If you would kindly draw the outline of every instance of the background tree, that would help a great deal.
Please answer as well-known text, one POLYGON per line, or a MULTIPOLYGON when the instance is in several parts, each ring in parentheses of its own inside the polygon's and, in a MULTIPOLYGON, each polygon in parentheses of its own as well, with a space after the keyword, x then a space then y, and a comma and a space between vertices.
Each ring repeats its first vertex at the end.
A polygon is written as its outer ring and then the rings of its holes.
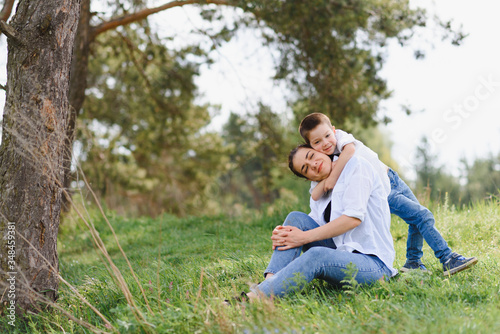
POLYGON ((462 160, 465 179, 466 183, 464 187, 464 203, 474 203, 481 200, 493 197, 498 198, 500 194, 500 155, 494 156, 491 154, 489 158, 481 159, 476 159, 471 165, 464 159, 462 160))
POLYGON ((461 188, 457 179, 451 175, 443 171, 443 167, 439 163, 439 157, 432 150, 432 148, 427 138, 423 137, 420 144, 417 148, 417 155, 416 170, 417 178, 416 185, 417 193, 426 196, 433 201, 444 200, 446 195, 452 204, 461 204, 461 188))
POLYGON ((120 210, 126 208, 131 212, 154 215, 166 210, 176 214, 197 211, 208 206, 208 188, 226 167, 227 159, 227 149, 223 147, 221 138, 217 134, 200 130, 210 122, 209 105, 196 105, 193 101, 197 94, 194 78, 198 73, 199 64, 193 61, 185 61, 186 55, 203 57, 203 53, 197 46, 188 46, 179 50, 168 50, 145 23, 121 28, 117 31, 110 31, 99 36, 94 44, 95 56, 91 59, 88 81, 88 94, 80 117, 78 141, 84 153, 82 160, 82 167, 96 190, 110 207, 120 210))
MULTIPOLYGON (((421 9, 412 10, 407 3, 368 0, 353 3, 341 1, 299 3, 295 1, 277 1, 201 0, 171 1, 156 7, 146 0, 122 1, 109 1, 105 4, 99 3, 99 12, 94 11, 91 0, 82 0, 80 17, 74 51, 69 99, 72 110, 68 124, 66 144, 68 148, 64 162, 65 177, 64 184, 66 189, 70 189, 72 153, 77 115, 82 115, 85 96, 92 93, 87 85, 90 59, 97 55, 97 37, 105 33, 136 22, 143 22, 152 14, 178 7, 189 5, 212 5, 202 7, 201 16, 207 20, 219 23, 220 29, 204 32, 217 46, 222 41, 230 39, 242 26, 260 30, 265 44, 279 51, 279 61, 277 65, 275 78, 287 82, 295 91, 295 100, 302 101, 307 108, 297 109, 302 112, 295 117, 299 118, 312 111, 321 111, 327 113, 339 128, 343 126, 348 114, 350 119, 360 119, 363 125, 376 123, 375 114, 379 101, 389 96, 385 83, 377 74, 384 62, 385 43, 387 39, 394 38, 404 45, 414 32, 425 25, 426 17, 421 9), (227 18, 219 9, 222 5, 242 9, 230 24, 224 24, 227 18)), ((459 43, 464 35, 452 32, 448 25, 444 24, 441 33, 451 38, 453 43, 459 43)), ((120 33, 133 42, 134 36, 128 36, 130 29, 121 29, 120 33)), ((145 34, 150 34, 152 30, 144 29, 145 34)), ((191 56, 186 52, 184 62, 191 56)), ((106 112, 113 113, 113 108, 108 108, 106 112)), ((130 48, 121 48, 125 53, 130 48)), ((147 95, 150 89, 143 89, 147 95)))
MULTIPOLYGON (((385 61, 386 45, 389 39, 396 39, 401 45, 405 45, 419 29, 426 26, 427 22, 425 11, 421 9, 410 9, 408 2, 383 1, 312 1, 306 2, 294 1, 265 0, 252 2, 242 1, 248 5, 242 7, 256 14, 259 23, 271 28, 263 31, 263 36, 268 44, 272 45, 280 51, 276 78, 285 80, 298 93, 298 99, 304 101, 304 108, 296 109, 298 120, 310 112, 323 112, 330 116, 340 128, 348 121, 359 120, 363 126, 376 124, 379 102, 390 96, 385 80, 378 75, 385 61)), ((444 38, 448 38, 455 44, 459 44, 465 36, 460 32, 453 32, 446 23, 438 22, 444 29, 440 30, 444 38)), ((416 50, 416 55, 423 55, 422 51, 416 50)))
POLYGON ((231 148, 230 160, 231 168, 221 177, 220 186, 229 196, 225 199, 226 203, 236 207, 243 205, 250 208, 261 208, 264 203, 271 203, 279 197, 279 180, 288 174, 286 161, 289 150, 293 146, 290 134, 292 130, 282 118, 265 105, 260 104, 258 112, 254 115, 245 116, 231 113, 228 121, 224 127, 222 135, 226 146, 231 148))
MULTIPOLYGON (((154 7, 147 7, 148 1, 140 0, 136 0, 124 3, 123 1, 111 1, 107 2, 108 6, 106 12, 110 14, 111 18, 107 19, 96 19, 95 12, 91 12, 91 0, 81 0, 81 12, 75 44, 71 74, 70 93, 69 99, 72 110, 69 124, 67 128, 67 139, 66 144, 69 149, 65 160, 64 171, 65 175, 64 184, 67 189, 71 189, 71 165, 73 149, 73 143, 75 139, 75 134, 76 120, 81 113, 86 95, 87 85, 87 78, 89 70, 89 61, 93 47, 97 37, 101 34, 135 22, 139 22, 144 20, 150 15, 169 9, 186 5, 201 4, 209 4, 226 5, 230 2, 222 0, 202 0, 172 1, 160 6, 154 7)), ((65 208, 70 208, 66 204, 65 208)))
MULTIPOLYGON (((19 1, 16 12, 9 25, 0 20, 0 29, 8 38, 8 72, 3 124, 2 143, 0 149, 0 229, 2 237, 0 241, 0 283, 5 286, 8 278, 14 275, 16 279, 16 309, 21 310, 32 310, 36 308, 36 293, 44 295, 51 300, 57 299, 58 281, 58 259, 56 244, 61 206, 63 174, 62 170, 65 134, 69 119, 68 91, 71 56, 80 7, 79 1, 31 0, 19 1), (7 248, 11 226, 15 226, 15 258, 8 258, 7 248), (6 274, 10 272, 19 274, 6 274)), ((7 296, 3 293, 1 301, 6 300, 7 296)))
MULTIPOLYGON (((135 64, 139 80, 135 91, 127 90, 123 93, 115 89, 113 94, 126 94, 133 100, 133 94, 145 94, 156 104, 156 108, 144 108, 178 119, 164 126, 179 125, 189 118, 181 116, 184 106, 180 104, 175 107, 182 111, 173 113, 162 104, 162 93, 170 90, 163 85, 163 89, 155 90, 156 81, 140 68, 143 64, 136 54, 142 48, 150 50, 166 41, 155 37, 145 20, 152 14, 187 5, 212 5, 200 7, 202 18, 218 23, 227 21, 219 8, 228 6, 241 9, 230 23, 210 32, 204 32, 215 46, 229 39, 242 27, 261 30, 264 44, 279 51, 279 61, 276 67, 276 79, 286 81, 295 90, 294 103, 302 101, 304 108, 295 109, 297 119, 312 111, 318 110, 329 114, 337 126, 343 127, 347 118, 360 120, 361 127, 376 122, 375 111, 380 100, 389 96, 385 83, 377 74, 384 61, 384 48, 387 40, 394 37, 403 45, 425 22, 425 13, 421 10, 410 10, 408 4, 385 1, 365 1, 354 4, 338 1, 299 4, 294 1, 172 1, 153 8, 148 1, 111 1, 100 5, 100 12, 92 11, 91 0, 81 0, 81 12, 74 51, 69 99, 73 108, 67 130, 66 144, 68 148, 64 161, 65 177, 64 185, 69 190, 72 146, 77 115, 82 115, 82 124, 112 128, 103 132, 108 136, 119 130, 121 135, 111 140, 100 140, 94 131, 83 128, 81 133, 92 134, 93 138, 80 138, 83 156, 88 158, 103 157, 104 152, 108 153, 106 160, 127 165, 128 169, 113 168, 112 164, 100 164, 106 177, 99 176, 95 166, 84 163, 86 172, 95 170, 96 183, 106 199, 113 184, 120 183, 115 198, 120 196, 140 198, 138 206, 142 206, 143 195, 137 196, 139 190, 151 192, 151 185, 158 181, 175 184, 178 177, 166 172, 163 181, 149 175, 144 167, 135 166, 138 156, 158 156, 158 149, 144 144, 138 145, 133 141, 141 138, 124 129, 140 128, 140 124, 120 124, 123 119, 108 120, 117 115, 106 116, 104 112, 114 113, 114 105, 98 103, 103 110, 86 114, 83 107, 86 94, 90 96, 95 92, 89 84, 89 61, 106 50, 99 45, 99 36, 116 30, 123 44, 111 56, 121 57, 120 52, 128 54, 128 59, 121 64, 127 65, 135 64), (125 169, 129 172, 137 171, 140 181, 128 182, 124 174, 125 169), (135 152, 133 158, 123 153, 127 152, 135 152), (122 28, 135 23, 133 29, 122 28), (101 152, 85 152, 92 148, 101 152), (121 169, 121 176, 114 175, 121 169), (157 152, 146 152, 147 148, 157 152), (88 145, 94 139, 94 144, 88 145)), ((175 86, 174 76, 165 82, 174 83, 172 89, 184 96, 191 96, 192 111, 197 108, 201 113, 206 106, 193 106, 197 95, 192 86, 175 86)), ((176 58, 185 64, 191 62, 192 56, 198 57, 209 51, 191 47, 176 58)), ((176 195, 177 201, 167 201, 167 211, 182 212, 177 203, 186 200, 186 195, 176 195)), ((463 36, 450 31, 445 24, 444 34, 450 34, 453 43, 459 43, 463 36)), ((208 121, 203 115, 204 123, 191 129, 195 134, 192 138, 199 137, 208 121)), ((193 153, 186 137, 175 144, 187 146, 179 151, 193 153)), ((178 166, 186 155, 179 154, 168 157, 178 166)), ((201 180, 192 178, 190 182, 183 179, 182 185, 188 188, 201 180)), ((109 82, 117 82, 122 79, 134 80, 134 76, 119 78, 109 78, 109 82)), ((184 192, 177 185, 167 189, 171 191, 184 192)), ((94 94, 93 105, 101 98, 94 94)), ((5 8, 12 7, 12 2, 6 1, 5 8)), ((8 10, 3 10, 4 17, 9 18, 8 10)), ((111 75, 111 71, 103 71, 101 75, 111 75)), ((176 71, 162 72, 169 76, 176 71)), ((160 153, 169 156, 168 149, 160 153)), ((117 96, 114 101, 126 99, 117 96)), ((210 176, 203 181, 210 182, 210 176)), ((200 206, 205 202, 197 201, 200 206)))
MULTIPOLYGON (((104 14, 110 19, 103 19, 91 14, 90 0, 83 0, 81 17, 74 57, 70 95, 74 110, 73 117, 80 115, 83 124, 94 124, 92 120, 99 120, 100 125, 122 127, 117 118, 113 123, 108 120, 118 115, 105 116, 115 112, 114 104, 99 102, 100 112, 85 113, 86 109, 93 109, 89 104, 83 105, 85 93, 92 97, 92 105, 96 105, 100 95, 93 95, 94 73, 89 73, 89 59, 99 58, 102 51, 108 57, 116 57, 119 62, 127 53, 129 58, 123 66, 136 65, 139 80, 127 84, 136 91, 114 89, 115 100, 125 101, 133 98, 134 94, 142 94, 144 103, 147 97, 157 104, 155 108, 144 108, 179 120, 164 125, 181 124, 189 118, 181 117, 183 106, 176 106, 181 112, 174 113, 159 102, 163 99, 162 92, 169 90, 164 83, 174 83, 175 77, 163 81, 163 91, 155 91, 158 77, 154 78, 140 68, 144 64, 136 54, 138 50, 150 50, 168 42, 155 37, 145 20, 149 15, 180 6, 211 3, 211 7, 202 7, 201 14, 207 21, 219 23, 228 21, 218 8, 225 5, 244 9, 231 22, 216 30, 200 32, 210 37, 213 46, 230 39, 242 26, 262 32, 263 44, 279 51, 280 59, 276 67, 276 79, 285 81, 295 90, 294 103, 301 100, 304 107, 295 109, 297 120, 312 111, 322 111, 332 117, 338 127, 343 127, 347 119, 359 119, 361 128, 376 122, 375 113, 379 101, 389 96, 385 83, 377 74, 383 64, 385 42, 390 38, 396 38, 404 45, 413 32, 425 24, 425 14, 420 10, 411 10, 403 3, 364 1, 359 5, 336 1, 301 4, 291 1, 175 1, 154 8, 147 8, 147 1, 121 2, 110 2, 104 14), (113 31, 118 32, 102 39, 117 47, 115 52, 106 52, 100 37, 113 31), (134 23, 133 29, 124 29, 123 25, 134 23), (112 38, 122 39, 120 46, 113 42, 112 38)), ((128 135, 130 131, 119 142, 128 141, 128 147, 135 147, 136 155, 148 156, 151 152, 137 150, 155 150, 154 143, 137 145, 128 135)), ((183 58, 183 63, 189 63, 210 51, 192 47, 183 51, 177 59, 183 58)), ((177 195, 178 201, 167 201, 167 211, 180 212, 176 202, 185 200, 183 195, 177 195)), ((176 86, 171 89, 184 90, 182 96, 192 95, 194 102, 196 93, 191 86, 176 86)), ((72 118, 68 131, 68 146, 74 136, 74 119, 72 118)), ((133 75, 107 79, 114 84, 122 80, 134 80, 133 75)), ((174 175, 165 172, 163 182, 176 183, 174 175)), ((102 72, 95 66, 90 71, 97 71, 95 75, 113 75, 112 71, 102 72)), ((109 190, 109 186, 119 178, 108 178, 105 184, 99 185, 109 190)), ((115 195, 134 194, 139 189, 132 187, 130 192, 116 191, 115 195)), ((70 156, 66 160, 66 176, 70 170, 70 156)), ((188 145, 188 140, 180 140, 178 145, 188 145)), ((117 148, 109 149, 105 152, 116 154, 117 148)), ((457 41, 461 40, 461 34, 451 36, 457 41)), ((182 194, 183 190, 176 186, 168 189, 174 189, 182 194)), ((182 185, 188 187, 190 180, 183 180, 182 185)), ((108 168, 105 175, 118 170, 108 168)), ((84 150, 98 145, 83 145, 84 150)), ((68 176, 65 182, 66 187, 70 186, 68 176)), ((162 155, 169 155, 168 150, 163 150, 162 155)), ((174 72, 161 72, 171 76, 174 72)), ((114 71, 119 75, 125 71, 114 71)), ((265 201, 273 196, 261 198, 265 201)), ((182 160, 175 158, 178 165, 182 160)), ((102 99, 111 102, 106 96, 102 99)))

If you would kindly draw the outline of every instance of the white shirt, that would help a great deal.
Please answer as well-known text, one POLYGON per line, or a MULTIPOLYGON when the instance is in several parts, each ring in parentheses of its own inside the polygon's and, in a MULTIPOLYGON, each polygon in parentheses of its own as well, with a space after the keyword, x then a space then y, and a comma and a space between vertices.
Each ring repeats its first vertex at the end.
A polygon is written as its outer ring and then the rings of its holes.
MULTIPOLYGON (((366 146, 360 141, 354 138, 351 134, 346 132, 342 130, 336 129, 335 131, 335 135, 337 143, 333 154, 336 155, 340 154, 344 146, 351 143, 355 143, 355 156, 360 156, 366 159, 374 168, 378 174, 381 180, 386 193, 386 198, 390 193, 391 189, 390 182, 389 178, 387 174, 388 168, 385 164, 380 161, 378 157, 378 154, 366 146)), ((311 183, 310 194, 312 191, 316 186, 319 182, 312 181, 311 183)))
POLYGON ((397 270, 393 268, 395 253, 392 236, 390 232, 390 213, 386 193, 379 176, 369 162, 361 157, 353 156, 348 162, 342 172, 333 190, 317 201, 310 199, 311 212, 309 216, 321 226, 327 223, 323 217, 324 211, 330 201, 332 202, 330 219, 333 220, 343 215, 360 219, 362 224, 343 234, 333 238, 338 250, 350 252, 357 251, 364 254, 376 255, 391 271, 393 276, 397 274, 397 270))

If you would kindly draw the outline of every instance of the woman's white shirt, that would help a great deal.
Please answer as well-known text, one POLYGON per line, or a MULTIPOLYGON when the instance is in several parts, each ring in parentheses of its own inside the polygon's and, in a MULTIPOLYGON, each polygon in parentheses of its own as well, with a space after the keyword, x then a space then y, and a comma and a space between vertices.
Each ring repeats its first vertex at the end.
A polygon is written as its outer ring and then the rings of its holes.
POLYGON ((390 232, 390 212, 387 200, 386 190, 378 174, 370 163, 362 157, 354 155, 348 162, 344 168, 333 190, 325 195, 317 201, 310 199, 311 212, 309 215, 321 226, 327 223, 323 218, 323 214, 329 202, 332 202, 330 219, 331 221, 343 215, 359 219, 362 223, 355 228, 343 234, 333 238, 338 250, 351 252, 355 250, 361 253, 376 255, 392 271, 393 276, 397 274, 397 270, 393 268, 395 253, 392 236, 390 232))
MULTIPOLYGON (((352 143, 354 143, 355 147, 355 152, 354 156, 359 156, 365 158, 374 168, 380 177, 386 193, 386 197, 390 194, 391 188, 390 182, 389 178, 387 174, 388 168, 385 164, 380 161, 378 157, 378 154, 366 146, 359 140, 355 139, 353 135, 342 130, 336 128, 335 135, 337 144, 333 154, 338 156, 342 151, 345 145, 352 143)), ((311 182, 310 193, 311 193, 318 183, 314 181, 311 182)))

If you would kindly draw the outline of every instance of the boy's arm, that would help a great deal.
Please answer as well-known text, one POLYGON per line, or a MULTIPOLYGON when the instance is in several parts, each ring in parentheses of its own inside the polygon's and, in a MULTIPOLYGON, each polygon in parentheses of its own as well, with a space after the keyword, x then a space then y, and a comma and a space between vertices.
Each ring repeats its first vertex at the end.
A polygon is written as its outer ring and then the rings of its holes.
POLYGON ((355 152, 355 143, 349 143, 344 146, 339 157, 331 172, 328 177, 319 184, 313 191, 314 193, 321 183, 323 183, 323 193, 333 189, 342 171, 349 160, 351 159, 355 152))
POLYGON ((324 194, 325 193, 324 189, 326 181, 326 179, 321 181, 320 181, 312 191, 311 194, 311 196, 314 201, 318 201, 324 194))

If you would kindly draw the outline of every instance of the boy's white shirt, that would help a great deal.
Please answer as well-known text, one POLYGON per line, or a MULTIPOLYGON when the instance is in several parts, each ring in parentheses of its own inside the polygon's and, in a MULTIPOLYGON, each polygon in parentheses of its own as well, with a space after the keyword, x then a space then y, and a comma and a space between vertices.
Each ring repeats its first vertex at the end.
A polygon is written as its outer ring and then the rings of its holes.
MULTIPOLYGON (((385 164, 380 161, 378 157, 378 154, 366 146, 359 140, 355 139, 353 135, 342 130, 336 129, 335 134, 337 144, 333 154, 340 154, 344 146, 351 143, 355 143, 355 152, 354 156, 360 156, 367 160, 374 168, 381 180, 386 193, 386 198, 390 193, 391 189, 390 182, 387 172, 388 168, 385 164)), ((318 182, 311 181, 310 193, 312 193, 312 190, 317 186, 318 182)))
POLYGON ((309 216, 321 226, 327 224, 322 214, 331 200, 331 221, 343 215, 360 219, 362 223, 355 228, 339 236, 333 238, 338 250, 350 252, 356 250, 361 253, 376 255, 391 271, 393 276, 397 274, 397 270, 393 268, 395 253, 392 236, 390 232, 390 212, 385 190, 378 174, 367 160, 361 157, 354 156, 346 164, 333 190, 322 197, 317 201, 310 199, 311 212, 309 216))

